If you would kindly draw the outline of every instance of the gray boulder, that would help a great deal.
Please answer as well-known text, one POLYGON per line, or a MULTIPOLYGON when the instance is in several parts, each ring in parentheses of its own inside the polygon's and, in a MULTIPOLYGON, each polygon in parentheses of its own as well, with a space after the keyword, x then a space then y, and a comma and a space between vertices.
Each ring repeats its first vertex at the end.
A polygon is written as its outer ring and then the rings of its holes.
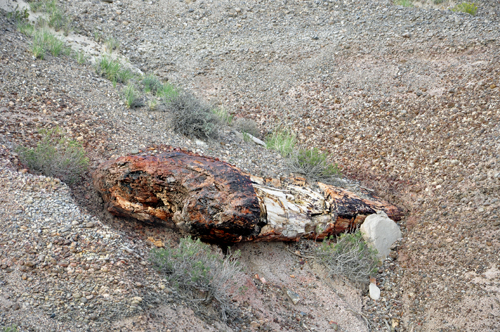
POLYGON ((378 251, 378 256, 381 260, 385 259, 390 252, 391 245, 398 239, 402 237, 402 235, 398 225, 393 220, 388 217, 386 213, 382 211, 378 211, 377 214, 369 215, 361 226, 360 229, 364 239, 370 246, 378 251))

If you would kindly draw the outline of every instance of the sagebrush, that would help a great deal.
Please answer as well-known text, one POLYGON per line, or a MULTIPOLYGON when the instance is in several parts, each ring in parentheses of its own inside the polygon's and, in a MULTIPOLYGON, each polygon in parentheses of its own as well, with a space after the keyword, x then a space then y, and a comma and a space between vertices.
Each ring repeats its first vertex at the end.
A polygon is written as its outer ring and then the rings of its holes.
POLYGON ((230 253, 225 256, 219 251, 213 251, 209 245, 203 243, 199 240, 193 240, 189 238, 182 238, 178 248, 152 249, 150 259, 159 272, 163 274, 170 285, 174 288, 188 296, 188 301, 195 305, 202 304, 212 304, 224 321, 235 317, 239 314, 237 308, 233 306, 231 296, 241 285, 244 275, 238 260, 240 252, 230 253))
POLYGON ((171 120, 171 125, 174 131, 192 138, 207 139, 218 137, 218 128, 221 124, 220 119, 211 111, 211 107, 191 94, 187 92, 183 92, 172 98, 165 108, 172 113, 171 120))
POLYGON ((66 138, 58 127, 49 130, 45 129, 39 131, 42 137, 35 148, 29 148, 21 146, 16 148, 22 163, 31 169, 47 176, 56 177, 70 184, 78 182, 81 178, 81 176, 88 168, 89 161, 82 146, 79 142, 72 140, 66 138))
POLYGON ((337 242, 335 244, 332 238, 325 240, 316 252, 319 261, 323 264, 331 276, 341 275, 354 282, 359 283, 367 283, 370 276, 374 276, 377 273, 378 265, 377 251, 369 246, 364 240, 361 231, 357 230, 353 233, 346 233, 337 238, 337 242))

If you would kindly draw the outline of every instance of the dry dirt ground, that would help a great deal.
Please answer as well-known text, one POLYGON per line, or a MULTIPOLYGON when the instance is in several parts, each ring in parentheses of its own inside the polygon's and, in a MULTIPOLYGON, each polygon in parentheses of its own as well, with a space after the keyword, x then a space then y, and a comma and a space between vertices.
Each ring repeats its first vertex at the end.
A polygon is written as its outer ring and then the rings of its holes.
MULTIPOLYGON (((302 147, 317 147, 329 152, 348 178, 355 179, 406 211, 401 227, 404 237, 376 276, 382 292, 380 301, 371 301, 364 290, 325 278, 319 266, 292 253, 309 251, 313 243, 285 244, 248 244, 240 246, 247 271, 249 292, 237 300, 244 314, 239 322, 224 324, 213 315, 198 313, 156 286, 162 279, 149 270, 151 288, 135 287, 147 262, 137 257, 128 258, 131 268, 111 267, 112 277, 85 269, 80 280, 44 267, 23 278, 25 256, 18 223, 25 217, 14 205, 29 200, 40 187, 46 190, 45 180, 22 174, 13 149, 18 144, 35 144, 38 128, 58 125, 84 144, 94 168, 104 159, 161 144, 172 144, 226 159, 253 173, 273 176, 286 175, 281 157, 236 138, 228 128, 218 141, 202 145, 168 131, 165 113, 124 108, 118 88, 96 75, 91 64, 81 65, 66 57, 34 60, 30 53, 30 39, 15 31, 15 25, 2 14, 0 30, 0 140, 4 183, 2 191, 16 193, 1 201, 6 232, 1 233, 0 324, 19 324, 22 330, 102 330, 147 331, 236 330, 353 331, 382 330, 413 331, 500 331, 500 80, 499 3, 481 0, 477 16, 430 8, 428 2, 418 8, 403 8, 386 1, 247 2, 203 1, 130 1, 64 3, 79 33, 91 42, 96 31, 121 41, 118 53, 143 72, 151 72, 230 110, 234 115, 256 119, 264 135, 279 124, 297 132, 302 147), (33 295, 31 281, 50 288, 57 278, 62 293, 73 293, 72 284, 89 279, 116 292, 88 290, 90 307, 85 303, 64 308, 64 301, 73 301, 69 295, 47 309, 39 298, 33 295), (152 294, 162 300, 139 308, 126 302, 127 297, 152 294), (303 298, 296 306, 287 299, 286 289, 292 289, 303 298), (112 304, 127 314, 114 317, 112 304), (107 301, 109 292, 117 301, 107 301), (118 279, 132 281, 119 285, 118 279)), ((100 199, 92 189, 87 175, 83 184, 71 188, 71 195, 83 215, 95 216, 118 243, 135 243, 138 254, 146 254, 151 244, 144 241, 151 236, 174 245, 179 235, 111 217, 102 212, 100 199)), ((93 234, 81 234, 90 240, 93 234)))

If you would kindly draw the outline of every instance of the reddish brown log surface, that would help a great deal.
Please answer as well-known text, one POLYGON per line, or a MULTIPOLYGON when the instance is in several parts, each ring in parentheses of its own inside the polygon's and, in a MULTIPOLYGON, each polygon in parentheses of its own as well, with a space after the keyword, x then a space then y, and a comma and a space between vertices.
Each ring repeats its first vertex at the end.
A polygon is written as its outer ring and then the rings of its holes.
POLYGON ((340 188, 318 183, 319 189, 314 190, 309 187, 290 184, 277 188, 267 186, 258 178, 248 176, 233 166, 217 159, 198 155, 177 149, 172 149, 155 156, 125 156, 102 164, 93 174, 95 187, 100 191, 109 211, 114 214, 138 219, 145 222, 160 223, 203 239, 227 243, 245 241, 296 241, 302 237, 314 239, 322 239, 330 235, 334 235, 356 227, 363 222, 367 215, 383 210, 394 220, 400 220, 402 214, 398 208, 378 198, 367 194, 362 197, 340 188))
POLYGON ((154 156, 127 156, 106 162, 94 173, 94 184, 105 200, 108 211, 116 215, 131 217, 147 222, 159 222, 208 240, 215 239, 225 242, 241 241, 241 237, 257 234, 259 229, 260 217, 259 203, 249 177, 227 163, 214 159, 179 150, 174 150, 154 156))

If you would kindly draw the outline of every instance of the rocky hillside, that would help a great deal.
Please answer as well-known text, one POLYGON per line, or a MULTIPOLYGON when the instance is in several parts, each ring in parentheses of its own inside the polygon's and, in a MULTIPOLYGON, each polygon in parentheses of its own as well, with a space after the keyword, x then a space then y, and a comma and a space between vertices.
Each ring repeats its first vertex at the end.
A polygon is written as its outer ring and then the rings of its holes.
MULTIPOLYGON (((414 1, 414 7, 404 7, 385 0, 333 1, 138 1, 74 1, 57 3, 68 20, 56 34, 82 56, 52 55, 49 51, 43 60, 34 56, 34 39, 20 32, 15 18, 6 11, 29 6, 21 1, 0 0, 0 187, 0 327, 17 325, 19 331, 251 331, 496 331, 500 329, 500 2, 493 0, 479 0, 475 15, 450 10, 456 1, 414 1), (127 108, 123 93, 126 85, 96 74, 95 64, 108 50, 134 73, 150 73, 240 117, 256 120, 263 137, 280 125, 297 134, 300 147, 327 151, 348 179, 344 184, 351 188, 366 186, 407 212, 400 224, 404 236, 378 271, 377 281, 382 293, 379 301, 371 300, 365 289, 326 277, 323 269, 308 258, 314 244, 311 240, 292 244, 248 244, 239 246, 247 277, 247 291, 234 301, 242 316, 226 323, 210 308, 192 307, 153 270, 148 258, 149 249, 159 243, 175 246, 180 237, 176 232, 110 216, 102 210, 102 202, 86 173, 81 183, 69 186, 53 178, 30 174, 20 162, 16 146, 35 146, 40 137, 38 129, 59 127, 70 137, 82 144, 90 161, 90 171, 109 158, 172 145, 225 160, 252 174, 277 178, 288 175, 285 160, 279 154, 244 139, 234 126, 222 126, 218 139, 203 141, 186 138, 171 129, 169 112, 147 106, 154 98, 144 93, 144 107, 127 108), (299 294, 300 301, 294 305, 287 291, 299 294)), ((47 15, 33 7, 29 19, 47 15)))

